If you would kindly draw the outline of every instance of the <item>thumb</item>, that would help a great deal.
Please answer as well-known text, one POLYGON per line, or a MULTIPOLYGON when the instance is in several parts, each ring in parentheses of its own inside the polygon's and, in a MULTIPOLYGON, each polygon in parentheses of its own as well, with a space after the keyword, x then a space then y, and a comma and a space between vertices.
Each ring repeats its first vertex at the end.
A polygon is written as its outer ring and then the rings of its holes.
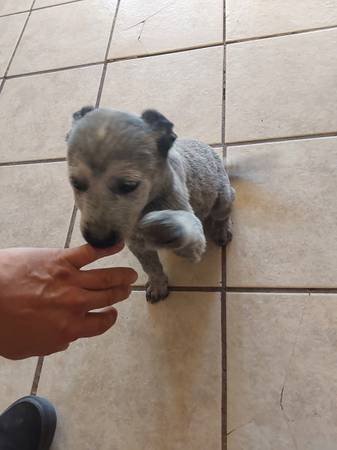
POLYGON ((102 249, 95 248, 87 244, 74 248, 64 249, 64 256, 71 264, 77 268, 80 268, 97 260, 106 256, 112 255, 117 253, 121 251, 124 246, 124 242, 120 242, 114 246, 102 249))

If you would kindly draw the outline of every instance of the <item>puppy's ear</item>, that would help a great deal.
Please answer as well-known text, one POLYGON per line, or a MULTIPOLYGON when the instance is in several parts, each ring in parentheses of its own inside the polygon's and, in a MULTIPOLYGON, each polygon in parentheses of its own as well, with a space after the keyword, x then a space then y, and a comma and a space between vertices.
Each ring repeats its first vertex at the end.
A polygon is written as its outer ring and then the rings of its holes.
POLYGON ((142 118, 149 126, 155 133, 159 151, 165 155, 166 155, 177 137, 173 130, 173 124, 166 118, 162 114, 155 110, 147 110, 142 113, 142 118))
POLYGON ((88 113, 94 110, 95 108, 92 106, 84 106, 78 111, 74 113, 72 117, 73 117, 73 123, 74 123, 81 119, 88 113))
MULTIPOLYGON (((72 120, 72 125, 73 125, 81 119, 88 113, 94 110, 95 108, 92 106, 84 106, 86 107, 82 107, 79 111, 75 112, 72 116, 73 122, 72 120)), ((71 131, 71 129, 66 135, 66 139, 65 137, 66 142, 68 141, 71 131)))

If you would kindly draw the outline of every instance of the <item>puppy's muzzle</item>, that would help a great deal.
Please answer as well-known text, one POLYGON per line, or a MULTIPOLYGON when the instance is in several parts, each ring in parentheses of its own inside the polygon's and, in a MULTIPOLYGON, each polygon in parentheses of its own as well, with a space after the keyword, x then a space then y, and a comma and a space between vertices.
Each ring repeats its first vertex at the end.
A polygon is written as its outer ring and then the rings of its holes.
POLYGON ((94 247, 99 248, 103 248, 110 247, 116 244, 121 241, 121 237, 117 232, 113 231, 108 234, 109 235, 103 236, 98 236, 94 234, 90 231, 90 230, 86 229, 82 233, 84 238, 88 243, 94 247))

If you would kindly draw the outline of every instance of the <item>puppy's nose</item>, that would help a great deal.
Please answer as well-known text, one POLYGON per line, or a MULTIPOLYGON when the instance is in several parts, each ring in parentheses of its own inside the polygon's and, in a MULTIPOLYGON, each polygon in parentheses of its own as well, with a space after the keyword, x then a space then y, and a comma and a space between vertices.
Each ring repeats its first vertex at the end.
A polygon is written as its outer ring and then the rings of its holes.
POLYGON ((94 234, 90 232, 90 230, 87 229, 83 230, 83 236, 86 241, 91 245, 94 247, 99 248, 103 248, 110 247, 118 243, 121 239, 120 235, 116 232, 114 231, 107 235, 103 236, 98 236, 94 234))

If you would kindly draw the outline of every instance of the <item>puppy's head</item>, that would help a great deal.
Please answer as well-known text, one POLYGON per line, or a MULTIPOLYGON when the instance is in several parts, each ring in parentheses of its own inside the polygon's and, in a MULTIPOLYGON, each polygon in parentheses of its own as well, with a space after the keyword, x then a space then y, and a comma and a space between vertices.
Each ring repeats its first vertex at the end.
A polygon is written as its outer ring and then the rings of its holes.
POLYGON ((129 238, 142 214, 143 209, 154 197, 161 186, 163 170, 165 170, 168 152, 176 137, 173 131, 173 124, 157 111, 147 110, 139 117, 122 112, 103 108, 84 107, 73 115, 73 126, 67 136, 69 177, 74 191, 76 203, 81 213, 81 231, 86 241, 96 247, 106 247, 129 238))

